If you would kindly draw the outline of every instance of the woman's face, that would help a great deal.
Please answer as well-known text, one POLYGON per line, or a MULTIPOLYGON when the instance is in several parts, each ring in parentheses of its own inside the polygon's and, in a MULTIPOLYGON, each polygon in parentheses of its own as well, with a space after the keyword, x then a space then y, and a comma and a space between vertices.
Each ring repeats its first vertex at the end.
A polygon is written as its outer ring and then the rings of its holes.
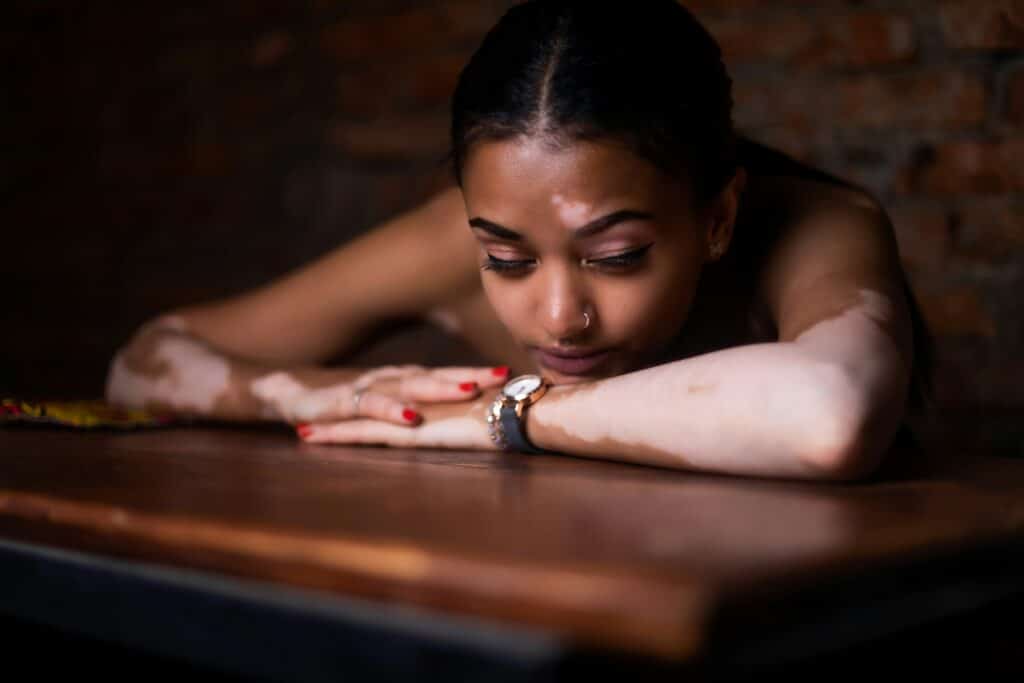
POLYGON ((499 319, 533 357, 540 371, 558 385, 617 375, 646 366, 682 327, 691 306, 703 262, 707 259, 708 225, 699 224, 687 187, 621 146, 609 142, 577 143, 556 152, 531 139, 478 143, 467 157, 463 172, 463 194, 471 229, 478 240, 482 285, 499 319), (605 352, 594 359, 559 360, 544 352, 575 353, 605 352))

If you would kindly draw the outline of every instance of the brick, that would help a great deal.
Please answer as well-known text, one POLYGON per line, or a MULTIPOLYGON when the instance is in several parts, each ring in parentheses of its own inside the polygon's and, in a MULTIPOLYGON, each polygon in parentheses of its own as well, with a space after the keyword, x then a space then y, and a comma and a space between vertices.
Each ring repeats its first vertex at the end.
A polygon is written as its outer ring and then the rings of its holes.
POLYGON ((380 162, 440 158, 448 147, 449 127, 447 117, 404 117, 397 116, 366 122, 335 122, 328 131, 328 142, 349 158, 380 162))
POLYGON ((943 2, 940 8, 940 17, 945 43, 951 47, 965 49, 1024 49, 1024 0, 954 0, 943 2))
POLYGON ((908 61, 915 54, 915 39, 912 25, 908 19, 895 13, 861 12, 829 18, 828 22, 802 16, 791 16, 773 20, 755 21, 742 17, 707 21, 706 25, 721 45, 726 62, 731 65, 749 62, 770 61, 796 67, 859 67, 889 64, 908 61))
MULTIPOLYGON (((811 80, 788 79, 751 79, 736 83, 733 90, 734 104, 734 117, 737 126, 752 129, 769 128, 786 131, 789 135, 799 137, 808 135, 817 128, 823 113, 822 99, 811 80)), ((825 118, 830 117, 831 105, 825 102, 825 118)))
POLYGON ((1005 75, 1003 86, 1003 105, 1001 114, 1004 122, 1014 127, 1024 127, 1024 62, 1009 70, 1005 75))
POLYGON ((995 141, 958 141, 941 143, 936 146, 923 148, 907 168, 902 171, 896 182, 896 191, 901 192, 916 192, 939 195, 995 194, 1024 191, 1024 164, 1020 163, 1024 156, 1024 138, 1011 138, 995 141))
MULTIPOLYGON (((746 11, 767 9, 776 10, 780 7, 788 7, 819 6, 826 3, 810 0, 679 0, 679 4, 681 4, 695 14, 732 13, 741 13, 746 11)), ((832 0, 832 4, 836 4, 842 0, 832 0)))
POLYGON ((420 107, 447 106, 453 93, 461 71, 470 58, 470 54, 455 54, 441 55, 418 61, 416 65, 407 72, 408 89, 407 94, 407 102, 420 107))
POLYGON ((970 199, 961 203, 954 215, 957 226, 957 254, 960 259, 996 266, 1024 258, 1024 199, 1009 197, 970 199))
POLYGON ((323 29, 320 36, 320 47, 325 54, 340 62, 365 62, 375 60, 397 61, 410 56, 452 49, 453 45, 479 41, 500 15, 494 8, 479 3, 467 2, 438 3, 388 15, 358 17, 337 23, 323 29))
POLYGON ((917 294, 922 312, 930 329, 937 335, 957 337, 979 337, 990 338, 995 337, 997 331, 996 324, 983 305, 976 291, 966 288, 962 288, 940 293, 917 294))
POLYGON ((981 126, 987 119, 987 90, 981 78, 968 72, 925 69, 908 73, 855 75, 830 78, 794 76, 778 79, 746 79, 736 82, 734 89, 736 125, 754 129, 769 127, 786 129, 793 135, 810 136, 822 130, 824 121, 834 128, 872 131, 889 128, 950 130, 981 126))
POLYGON ((378 59, 390 60, 443 47, 450 37, 441 15, 429 8, 419 8, 395 15, 366 17, 341 22, 325 28, 321 33, 320 46, 327 55, 340 62, 360 62, 378 59))
POLYGON ((887 75, 872 74, 847 78, 837 81, 835 121, 838 125, 875 128, 894 127, 960 127, 982 124, 986 121, 988 92, 981 78, 966 72, 944 69, 931 69, 907 74, 887 75))
POLYGON ((888 211, 892 220, 903 264, 912 270, 937 271, 946 263, 953 240, 949 211, 941 206, 914 204, 892 205, 888 211))
POLYGON ((468 54, 456 53, 426 57, 411 63, 390 63, 368 64, 362 68, 346 70, 337 76, 337 104, 339 112, 346 117, 370 117, 394 115, 400 112, 447 109, 460 72, 468 58, 468 54))

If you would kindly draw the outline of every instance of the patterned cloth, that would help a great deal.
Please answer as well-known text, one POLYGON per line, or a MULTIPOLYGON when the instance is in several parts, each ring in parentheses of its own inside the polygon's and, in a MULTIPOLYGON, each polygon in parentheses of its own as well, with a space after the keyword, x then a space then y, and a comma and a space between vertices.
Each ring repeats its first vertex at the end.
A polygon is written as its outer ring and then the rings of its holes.
POLYGON ((174 421, 174 417, 145 410, 123 408, 114 406, 99 400, 30 402, 16 399, 0 399, 0 426, 16 423, 43 424, 85 429, 100 428, 134 429, 140 428, 166 426, 174 421))

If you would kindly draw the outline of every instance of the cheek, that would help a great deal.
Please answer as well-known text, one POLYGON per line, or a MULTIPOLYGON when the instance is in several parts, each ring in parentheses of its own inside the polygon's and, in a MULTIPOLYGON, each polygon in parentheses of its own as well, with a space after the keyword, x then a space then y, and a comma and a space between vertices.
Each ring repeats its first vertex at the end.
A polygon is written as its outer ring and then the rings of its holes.
POLYGON ((482 279, 482 288, 492 310, 502 324, 509 329, 515 329, 521 322, 523 315, 522 308, 527 298, 521 288, 515 281, 508 281, 496 276, 489 277, 485 275, 482 279))
POLYGON ((613 331, 619 336, 634 337, 639 343, 647 334, 647 330, 657 327, 658 321, 663 317, 665 304, 668 299, 663 292, 663 284, 653 277, 647 277, 628 282, 618 283, 613 287, 605 287, 601 294, 599 305, 605 329, 613 331))
POLYGON ((607 298, 605 318, 612 316, 619 330, 634 338, 638 346, 661 342, 667 334, 673 334, 685 321, 695 293, 699 274, 684 267, 672 267, 668 262, 656 265, 646 275, 624 285, 607 298))

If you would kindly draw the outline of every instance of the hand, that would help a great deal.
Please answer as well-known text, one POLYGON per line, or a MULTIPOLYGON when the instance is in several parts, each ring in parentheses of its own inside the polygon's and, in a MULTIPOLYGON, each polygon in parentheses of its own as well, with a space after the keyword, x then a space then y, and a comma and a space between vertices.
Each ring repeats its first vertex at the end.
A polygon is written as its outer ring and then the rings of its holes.
POLYGON ((455 403, 434 403, 421 406, 422 421, 414 426, 402 425, 376 419, 355 419, 329 423, 319 423, 305 426, 298 431, 300 436, 306 443, 322 443, 379 445, 410 448, 444 448, 474 450, 499 450, 490 438, 486 416, 490 407, 501 388, 495 387, 482 391, 474 400, 455 403))
POLYGON ((336 374, 327 373, 328 384, 318 387, 307 386, 287 372, 276 372, 253 382, 252 392, 271 406, 276 417, 303 427, 308 423, 319 423, 366 418, 404 426, 422 421, 422 405, 471 401, 479 396, 481 390, 503 385, 508 379, 508 368, 453 367, 429 368, 417 365, 390 365, 363 371, 349 369, 343 370, 345 381, 339 381, 336 374), (360 390, 358 405, 355 399, 360 390))

